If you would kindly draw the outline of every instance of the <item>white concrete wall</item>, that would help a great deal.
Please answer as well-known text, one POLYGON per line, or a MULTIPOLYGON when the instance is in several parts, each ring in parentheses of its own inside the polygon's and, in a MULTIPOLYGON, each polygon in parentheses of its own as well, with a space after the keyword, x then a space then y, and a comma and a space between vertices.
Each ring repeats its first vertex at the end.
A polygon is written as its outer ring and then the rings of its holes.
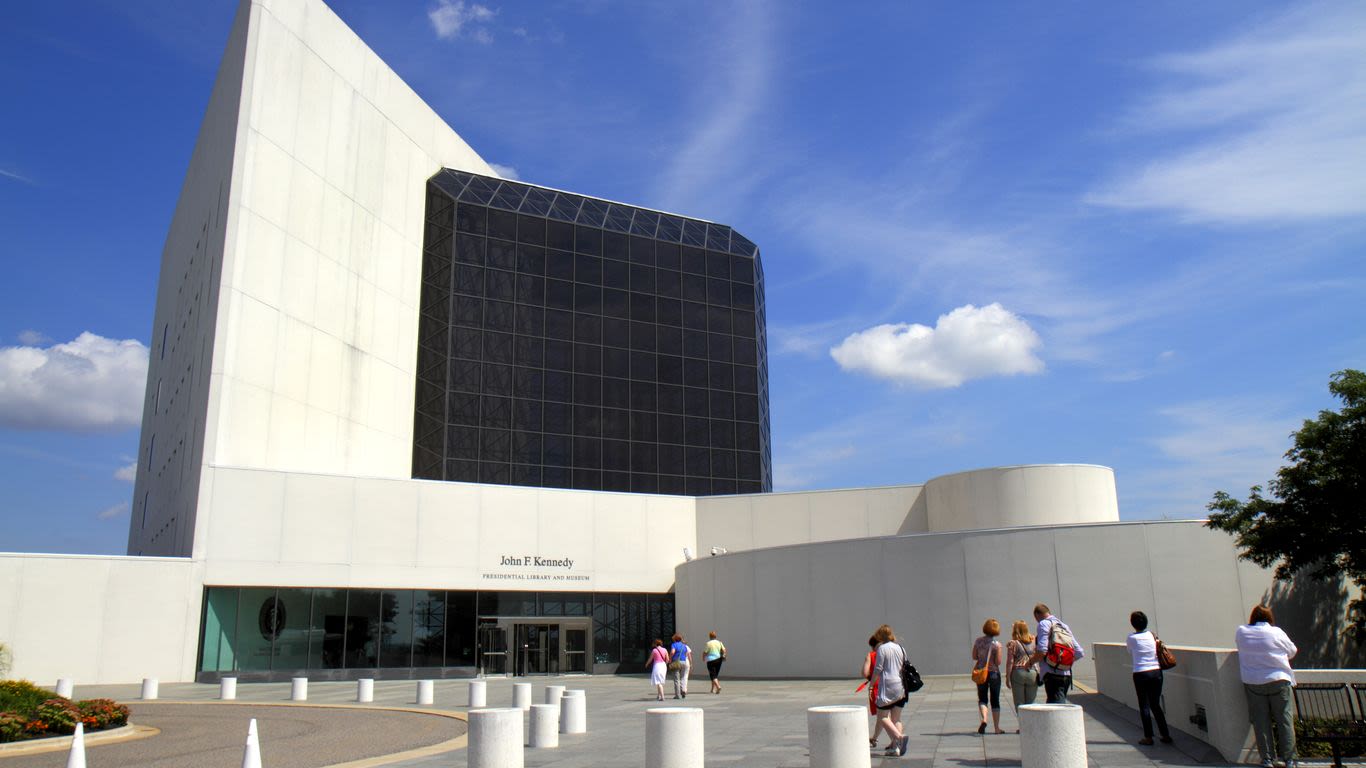
MULTIPOLYGON (((705 557, 677 568, 678 627, 692 637, 716 630, 729 647, 728 671, 736 675, 767 677, 803 676, 846 677, 856 674, 869 635, 883 621, 893 625, 921 672, 932 674, 966 673, 971 643, 987 618, 996 618, 1007 627, 1016 619, 1030 621, 1033 604, 1044 601, 1088 644, 1126 637, 1130 611, 1145 610, 1164 639, 1194 645, 1220 645, 1245 618, 1248 608, 1270 592, 1271 573, 1237 561, 1232 537, 1206 529, 1200 521, 1101 524, 909 535, 795 545, 705 557)), ((1086 660, 1076 670, 1082 677, 1094 677, 1094 667, 1086 660)))
POLYGON ((1116 487, 1112 468, 1094 465, 1057 464, 1002 467, 967 471, 933 478, 925 484, 928 530, 933 532, 1027 526, 1119 521, 1116 487))
POLYGON ((71 677, 78 687, 83 684, 136 682, 147 676, 169 681, 192 679, 197 650, 202 593, 197 566, 187 559, 18 554, 0 553, 0 614, 0 640, 11 647, 14 666, 9 676, 51 686, 60 677, 71 677))
POLYGON ((908 526, 915 531, 927 531, 923 506, 916 506, 922 485, 727 496, 697 497, 697 543, 704 557, 714 546, 736 551, 794 544, 896 534, 908 526))
POLYGON ((683 561, 683 547, 696 548, 693 498, 280 472, 219 467, 212 470, 204 492, 212 523, 204 542, 206 584, 235 585, 663 592, 672 589, 676 564, 683 561), (573 560, 573 568, 504 567, 499 562, 503 555, 573 560))

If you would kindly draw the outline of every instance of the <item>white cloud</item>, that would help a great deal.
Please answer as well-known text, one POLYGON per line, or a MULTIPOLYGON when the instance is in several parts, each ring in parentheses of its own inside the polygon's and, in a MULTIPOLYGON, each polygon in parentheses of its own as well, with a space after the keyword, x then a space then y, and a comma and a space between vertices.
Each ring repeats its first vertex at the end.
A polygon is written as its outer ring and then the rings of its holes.
POLYGON ((1 168, 0 169, 0 177, 4 177, 30 185, 34 184, 33 180, 21 174, 1 168))
POLYGON ((1197 52, 1161 57, 1151 65, 1167 79, 1159 91, 1139 105, 1127 122, 1135 129, 1192 138, 1177 141, 1176 148, 1122 174, 1088 196, 1091 203, 1119 208, 1165 210, 1191 220, 1227 223, 1356 217, 1366 214, 1366 40, 1366 4, 1346 3, 1337 5, 1292 6, 1291 11, 1267 20, 1238 36, 1197 52))
POLYGON ((136 340, 114 340, 85 332, 72 341, 45 348, 26 346, 0 348, 0 428, 45 430, 96 431, 122 430, 140 423, 148 360, 148 348, 136 340))
POLYGON ((131 506, 129 502, 121 502, 121 503, 110 506, 98 512, 95 516, 101 520, 110 520, 127 514, 130 510, 131 506))
POLYGON ((428 17, 437 36, 442 39, 455 39, 461 36, 462 31, 467 31, 468 35, 480 43, 489 44, 493 38, 486 28, 479 26, 492 20, 497 12, 483 5, 475 3, 467 3, 462 0, 439 0, 438 4, 428 12, 428 17))
POLYGON ((927 388, 953 388, 971 379, 1042 372, 1044 364, 1034 353, 1041 345, 1040 337, 1026 322, 997 303, 979 308, 969 304, 939 317, 934 328, 919 324, 883 324, 851 335, 829 352, 842 369, 927 388))
POLYGON ((490 166, 499 177, 509 180, 520 180, 520 176, 516 168, 511 166, 494 163, 489 163, 490 166))
POLYGON ((18 341, 25 346, 38 346, 49 343, 53 340, 39 331, 28 329, 20 331, 17 335, 18 341))
POLYGON ((130 483, 135 482, 137 469, 137 462, 132 463, 121 467, 114 472, 114 478, 120 481, 130 483))

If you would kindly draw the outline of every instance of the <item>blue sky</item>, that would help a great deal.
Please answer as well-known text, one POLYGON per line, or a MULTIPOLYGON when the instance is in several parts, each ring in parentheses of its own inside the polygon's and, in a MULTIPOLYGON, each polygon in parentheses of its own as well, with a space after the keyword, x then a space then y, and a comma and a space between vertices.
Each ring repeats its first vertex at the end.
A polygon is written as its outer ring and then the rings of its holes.
MULTIPOLYGON (((779 489, 901 484, 971 467, 1078 461, 1115 467, 1123 518, 1199 516, 1216 488, 1238 493, 1272 475, 1298 421, 1332 405, 1325 384, 1333 370, 1366 365, 1366 7, 1358 3, 855 4, 608 2, 486 3, 335 0, 332 7, 484 157, 528 181, 729 223, 761 245, 768 284, 774 460, 779 489)), ((15 5, 0 28, 0 265, 0 551, 123 552, 146 353, 161 249, 234 11, 233 2, 112 1, 15 5)))

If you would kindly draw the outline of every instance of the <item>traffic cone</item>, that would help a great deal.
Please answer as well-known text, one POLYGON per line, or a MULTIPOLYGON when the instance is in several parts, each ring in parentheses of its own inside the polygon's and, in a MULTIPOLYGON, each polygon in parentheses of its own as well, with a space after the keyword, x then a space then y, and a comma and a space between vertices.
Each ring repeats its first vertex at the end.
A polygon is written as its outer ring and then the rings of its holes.
POLYGON ((66 768, 86 768, 87 764, 86 762, 83 723, 77 722, 75 729, 71 747, 66 764, 66 768))
POLYGON ((242 768, 262 768, 258 733, 256 719, 250 719, 247 739, 242 764, 242 768))

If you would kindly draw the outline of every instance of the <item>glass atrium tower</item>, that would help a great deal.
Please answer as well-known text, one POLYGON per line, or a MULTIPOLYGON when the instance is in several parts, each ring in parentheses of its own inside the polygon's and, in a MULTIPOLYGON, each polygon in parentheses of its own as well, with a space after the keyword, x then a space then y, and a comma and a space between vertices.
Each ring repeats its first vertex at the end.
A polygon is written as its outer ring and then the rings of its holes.
POLYGON ((729 227, 511 181, 443 169, 427 185, 414 433, 413 477, 511 485, 700 496, 765 492, 772 488, 762 267, 756 245, 729 227))

